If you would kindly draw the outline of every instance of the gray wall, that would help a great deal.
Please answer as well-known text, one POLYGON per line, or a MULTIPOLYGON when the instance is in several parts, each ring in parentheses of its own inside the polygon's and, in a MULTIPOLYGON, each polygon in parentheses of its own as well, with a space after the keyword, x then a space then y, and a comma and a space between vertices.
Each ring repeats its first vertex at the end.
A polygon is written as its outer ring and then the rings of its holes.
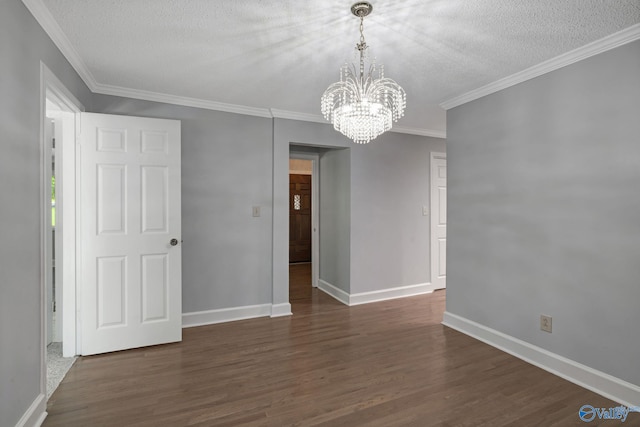
POLYGON ((430 152, 446 152, 445 140, 397 133, 388 133, 380 136, 372 143, 353 147, 351 168, 352 176, 351 243, 352 247, 351 262, 351 293, 374 291, 395 287, 428 283, 430 279, 430 217, 422 215, 422 207, 430 205, 430 152))
POLYGON ((640 386, 640 309, 640 50, 640 41, 636 41, 448 111, 448 272, 447 311, 466 318, 640 386), (553 334, 539 331, 539 317, 542 313, 553 316, 553 334))
POLYGON ((66 61, 20 0, 1 0, 0 5, 0 133, 2 153, 0 157, 0 191, 3 195, 0 210, 0 235, 5 243, 0 246, 0 360, 0 426, 14 426, 41 392, 41 375, 40 364, 42 351, 41 324, 40 235, 40 62, 41 60, 86 107, 91 106, 91 94, 75 72, 66 61))
POLYGON ((94 95, 93 112, 174 119, 182 120, 182 206, 183 254, 183 312, 187 313, 233 307, 271 303, 272 284, 271 278, 272 176, 272 123, 271 119, 102 95, 94 95), (252 206, 261 206, 261 217, 252 217, 252 206))
POLYGON ((351 266, 350 262, 351 252, 351 160, 351 149, 337 149, 325 151, 320 158, 319 172, 320 178, 319 193, 319 212, 320 216, 319 229, 320 268, 319 273, 320 279, 349 293, 350 289, 351 266))

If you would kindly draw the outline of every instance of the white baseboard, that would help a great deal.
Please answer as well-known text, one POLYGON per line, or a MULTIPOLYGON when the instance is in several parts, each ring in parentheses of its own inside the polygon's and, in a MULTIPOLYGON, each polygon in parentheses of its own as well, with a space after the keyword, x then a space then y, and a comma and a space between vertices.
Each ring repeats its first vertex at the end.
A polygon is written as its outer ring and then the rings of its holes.
POLYGON ((569 381, 628 407, 640 405, 640 387, 610 375, 518 339, 449 312, 445 312, 442 324, 477 339, 569 381))
POLYGON ((319 289, 346 305, 350 305, 349 302, 349 294, 343 290, 338 288, 335 286, 319 278, 318 283, 318 289, 319 289))
POLYGON ((46 408, 46 395, 41 393, 37 397, 20 419, 16 425, 16 427, 37 427, 41 426, 45 419, 47 415, 46 408))
POLYGON ((291 303, 282 303, 278 304, 273 304, 271 307, 271 317, 279 317, 292 315, 291 307, 291 303))
POLYGON ((351 306, 382 301, 412 296, 430 293, 434 290, 430 283, 417 284, 386 289, 382 290, 350 294, 325 281, 320 279, 318 283, 318 288, 336 299, 346 305, 351 306))
POLYGON ((247 319, 259 317, 264 317, 271 316, 272 312, 272 304, 255 305, 236 307, 197 312, 185 313, 182 314, 182 327, 184 328, 200 326, 227 322, 247 319))
POLYGON ((381 290, 351 294, 349 300, 349 305, 357 305, 382 301, 419 295, 433 292, 433 289, 430 283, 425 283, 413 285, 403 286, 381 290))

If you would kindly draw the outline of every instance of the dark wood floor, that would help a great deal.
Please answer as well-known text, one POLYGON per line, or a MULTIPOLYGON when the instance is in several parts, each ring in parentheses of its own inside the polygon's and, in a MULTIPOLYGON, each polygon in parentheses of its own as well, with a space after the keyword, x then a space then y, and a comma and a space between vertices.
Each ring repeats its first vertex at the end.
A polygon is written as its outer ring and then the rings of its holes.
MULTIPOLYGON (((256 319, 185 329, 182 343, 80 358, 48 402, 49 415, 43 426, 312 426, 584 426, 578 417, 578 409, 584 404, 609 408, 617 404, 440 324, 445 305, 445 292, 351 307, 347 307, 309 285, 302 267, 293 266, 291 292, 294 316, 256 319)), ((640 424, 640 414, 631 413, 626 425, 640 424)), ((587 425, 619 425, 614 422, 594 422, 587 425)))

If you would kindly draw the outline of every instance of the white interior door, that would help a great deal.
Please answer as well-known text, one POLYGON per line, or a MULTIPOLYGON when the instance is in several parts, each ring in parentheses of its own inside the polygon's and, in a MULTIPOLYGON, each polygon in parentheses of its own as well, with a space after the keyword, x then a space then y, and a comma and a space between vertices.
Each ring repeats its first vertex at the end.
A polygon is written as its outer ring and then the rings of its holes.
POLYGON ((80 135, 81 239, 80 255, 81 259, 81 354, 88 355, 177 341, 181 341, 181 180, 180 161, 181 145, 179 121, 87 113, 81 113, 80 135))
POLYGON ((434 289, 441 289, 446 287, 446 253, 447 203, 446 193, 447 189, 446 178, 447 175, 446 154, 442 153, 432 153, 431 156, 431 282, 434 289))

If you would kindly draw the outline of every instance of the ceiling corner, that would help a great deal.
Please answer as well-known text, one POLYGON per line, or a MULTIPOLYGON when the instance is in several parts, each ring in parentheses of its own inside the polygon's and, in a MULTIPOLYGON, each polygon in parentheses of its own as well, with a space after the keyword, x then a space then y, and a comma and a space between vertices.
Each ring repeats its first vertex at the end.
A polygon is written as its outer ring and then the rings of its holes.
POLYGON ((635 24, 625 29, 548 60, 524 70, 478 88, 445 101, 438 105, 444 109, 448 110, 466 103, 526 81, 588 58, 631 42, 640 39, 640 24, 635 24))
POLYGON ((91 91, 94 92, 97 86, 97 82, 80 56, 68 39, 58 24, 42 1, 43 0, 22 0, 23 3, 46 33, 68 61, 91 91))

